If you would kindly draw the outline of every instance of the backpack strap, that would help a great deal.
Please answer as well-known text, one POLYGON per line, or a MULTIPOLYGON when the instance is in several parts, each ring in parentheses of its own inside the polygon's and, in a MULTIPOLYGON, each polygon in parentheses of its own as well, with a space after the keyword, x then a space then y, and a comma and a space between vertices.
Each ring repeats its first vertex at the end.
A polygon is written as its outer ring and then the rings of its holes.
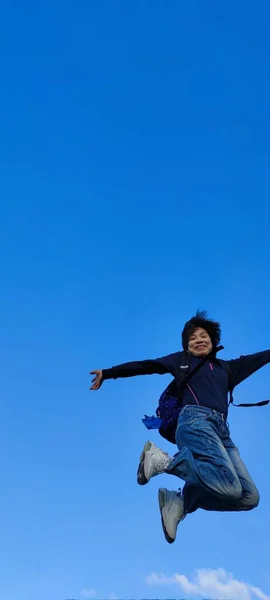
POLYGON ((180 354, 182 354, 181 359, 181 363, 179 368, 179 372, 178 379, 182 383, 186 380, 189 375, 191 360, 191 355, 188 351, 184 351, 180 354))
POLYGON ((233 406, 238 407, 246 407, 265 406, 269 404, 270 400, 261 401, 256 403, 244 403, 236 404, 234 403, 233 392, 234 389, 232 377, 232 372, 229 363, 226 361, 221 360, 219 361, 221 365, 227 373, 228 375, 228 384, 229 400, 228 405, 232 404, 233 406))
POLYGON ((262 401, 255 403, 248 403, 234 404, 234 402, 232 402, 233 405, 237 407, 247 407, 264 406, 268 405, 270 402, 270 400, 264 400, 266 401, 262 401))

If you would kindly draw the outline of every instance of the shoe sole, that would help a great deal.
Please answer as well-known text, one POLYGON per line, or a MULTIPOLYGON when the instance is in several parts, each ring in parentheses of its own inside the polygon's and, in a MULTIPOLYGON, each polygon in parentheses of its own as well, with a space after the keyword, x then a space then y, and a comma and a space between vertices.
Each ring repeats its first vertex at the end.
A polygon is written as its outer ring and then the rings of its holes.
POLYGON ((160 488, 158 492, 158 499, 160 511, 162 526, 165 537, 167 542, 171 544, 176 540, 174 539, 173 539, 169 536, 167 531, 165 525, 163 517, 162 510, 164 508, 166 504, 166 493, 164 489, 162 488, 160 488))
POLYGON ((137 482, 139 485, 143 485, 147 484, 149 480, 145 477, 144 469, 144 465, 145 455, 146 451, 149 451, 152 446, 152 442, 147 441, 145 444, 140 456, 140 460, 137 472, 137 482))

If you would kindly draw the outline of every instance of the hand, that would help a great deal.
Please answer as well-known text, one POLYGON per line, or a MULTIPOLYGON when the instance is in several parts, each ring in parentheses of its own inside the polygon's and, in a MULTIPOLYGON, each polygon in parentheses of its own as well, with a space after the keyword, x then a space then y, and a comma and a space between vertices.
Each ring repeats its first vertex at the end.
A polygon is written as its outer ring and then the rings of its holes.
POLYGON ((101 386, 103 382, 102 371, 103 370, 95 370, 89 373, 92 375, 96 375, 95 376, 92 380, 92 385, 90 388, 90 390, 98 390, 101 386))

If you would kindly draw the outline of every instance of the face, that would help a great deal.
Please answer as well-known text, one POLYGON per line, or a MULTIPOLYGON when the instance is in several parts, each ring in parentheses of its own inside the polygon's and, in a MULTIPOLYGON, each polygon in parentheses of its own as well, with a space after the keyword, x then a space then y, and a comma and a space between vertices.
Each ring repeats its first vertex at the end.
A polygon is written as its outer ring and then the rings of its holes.
POLYGON ((190 335, 188 346, 188 350, 191 354, 195 356, 202 357, 210 353, 212 349, 212 342, 210 337, 206 330, 198 326, 195 330, 191 336, 190 335))

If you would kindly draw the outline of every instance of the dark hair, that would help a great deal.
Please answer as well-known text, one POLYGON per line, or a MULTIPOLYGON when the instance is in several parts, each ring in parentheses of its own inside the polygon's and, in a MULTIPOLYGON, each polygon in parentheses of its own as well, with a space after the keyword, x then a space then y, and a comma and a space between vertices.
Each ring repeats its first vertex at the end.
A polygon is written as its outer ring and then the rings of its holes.
POLYGON ((196 315, 194 316, 186 323, 182 332, 182 342, 183 348, 187 351, 188 347, 188 343, 191 336, 194 332, 196 328, 200 327, 206 330, 210 337, 213 345, 213 350, 215 350, 220 342, 221 336, 221 331, 220 324, 214 321, 207 318, 208 316, 207 311, 203 310, 197 310, 196 315))

